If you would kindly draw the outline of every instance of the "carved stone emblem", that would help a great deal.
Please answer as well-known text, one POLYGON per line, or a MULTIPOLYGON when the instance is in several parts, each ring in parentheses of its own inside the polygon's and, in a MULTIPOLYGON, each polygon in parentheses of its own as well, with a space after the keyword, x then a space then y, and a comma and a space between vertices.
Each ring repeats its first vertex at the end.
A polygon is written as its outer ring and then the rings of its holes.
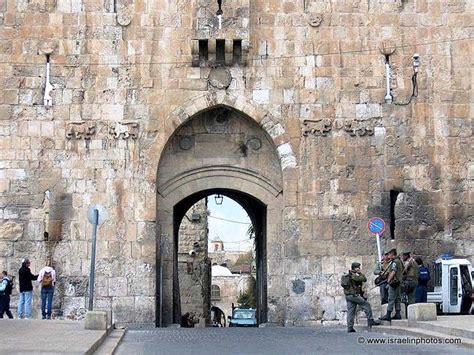
POLYGON ((224 89, 228 88, 231 83, 232 79, 230 72, 227 68, 223 67, 217 67, 211 69, 208 79, 209 84, 215 88, 218 89, 224 89))
POLYGON ((139 124, 134 122, 121 123, 117 122, 112 126, 110 126, 109 133, 116 139, 129 139, 127 138, 137 139, 138 137, 139 128, 139 124))
POLYGON ((130 1, 123 1, 121 2, 123 3, 118 5, 117 14, 117 23, 122 26, 128 26, 131 22, 133 16, 134 10, 134 8, 133 1, 128 0, 130 1))
POLYGON ((323 20, 323 18, 321 14, 316 14, 309 18, 308 24, 312 27, 319 27, 321 24, 323 20))
POLYGON ((67 139, 82 139, 89 140, 94 135, 96 131, 96 127, 95 124, 88 122, 72 122, 67 125, 66 136, 67 139))
POLYGON ((255 151, 260 149, 262 145, 262 144, 261 140, 257 137, 252 136, 247 140, 246 145, 248 147, 255 151))
POLYGON ((192 137, 186 136, 185 137, 181 137, 179 140, 179 145, 180 149, 184 150, 188 150, 191 149, 194 143, 192 137))
POLYGON ((303 136, 306 136, 310 134, 324 136, 326 136, 329 131, 330 131, 332 127, 332 123, 330 119, 326 118, 320 118, 316 119, 305 119, 303 122, 304 127, 303 128, 303 136))

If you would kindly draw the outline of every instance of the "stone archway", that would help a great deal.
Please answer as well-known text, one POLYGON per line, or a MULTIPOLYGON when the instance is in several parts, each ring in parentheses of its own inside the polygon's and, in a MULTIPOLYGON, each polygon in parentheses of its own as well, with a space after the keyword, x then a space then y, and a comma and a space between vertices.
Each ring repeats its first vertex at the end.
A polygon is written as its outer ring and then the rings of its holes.
POLYGON ((164 125, 163 129, 159 134, 145 149, 143 155, 147 166, 156 168, 156 162, 153 158, 161 155, 165 147, 178 128, 200 113, 222 106, 230 108, 242 113, 245 116, 259 125, 262 130, 266 132, 273 142, 281 164, 282 170, 286 171, 294 169, 297 165, 297 159, 290 141, 290 137, 281 122, 268 112, 243 96, 223 91, 216 92, 207 92, 196 96, 180 105, 169 113, 164 120, 164 125))
POLYGON ((262 234, 259 250, 261 266, 259 271, 260 277, 260 321, 265 322, 267 317, 266 282, 266 268, 269 261, 266 257, 266 245, 280 241, 283 206, 283 187, 282 157, 273 139, 261 126, 244 114, 225 105, 219 105, 207 110, 202 110, 176 129, 163 150, 158 168, 157 191, 157 313, 156 317, 158 326, 168 325, 179 321, 179 287, 177 279, 177 232, 183 207, 217 191, 230 195, 251 210, 253 206, 259 205, 257 223, 262 234))

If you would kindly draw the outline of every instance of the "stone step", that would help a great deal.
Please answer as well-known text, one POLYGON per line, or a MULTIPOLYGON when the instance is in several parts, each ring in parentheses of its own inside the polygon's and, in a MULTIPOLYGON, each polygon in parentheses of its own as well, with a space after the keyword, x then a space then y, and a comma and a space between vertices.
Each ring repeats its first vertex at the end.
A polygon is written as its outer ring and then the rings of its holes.
POLYGON ((474 330, 471 326, 471 329, 463 329, 449 326, 445 325, 437 324, 434 322, 417 322, 416 325, 419 328, 444 334, 451 336, 461 337, 470 339, 474 339, 474 330))
MULTIPOLYGON (((390 326, 376 326, 371 328, 372 333, 381 333, 387 335, 407 336, 423 338, 425 339, 429 338, 444 339, 460 339, 461 343, 456 345, 471 349, 474 349, 474 341, 473 339, 457 336, 452 336, 442 333, 421 328, 398 326, 392 325, 390 326)), ((367 328, 364 326, 356 325, 355 327, 356 331, 362 331, 367 328)))

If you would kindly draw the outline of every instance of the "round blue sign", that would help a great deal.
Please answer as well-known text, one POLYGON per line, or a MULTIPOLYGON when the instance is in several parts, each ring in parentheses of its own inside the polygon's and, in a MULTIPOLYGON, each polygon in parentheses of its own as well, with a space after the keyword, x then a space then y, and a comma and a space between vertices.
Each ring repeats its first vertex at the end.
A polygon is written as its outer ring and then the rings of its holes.
POLYGON ((385 230, 385 224, 384 220, 378 217, 373 217, 375 218, 371 218, 368 223, 368 228, 371 233, 376 234, 382 234, 385 230))

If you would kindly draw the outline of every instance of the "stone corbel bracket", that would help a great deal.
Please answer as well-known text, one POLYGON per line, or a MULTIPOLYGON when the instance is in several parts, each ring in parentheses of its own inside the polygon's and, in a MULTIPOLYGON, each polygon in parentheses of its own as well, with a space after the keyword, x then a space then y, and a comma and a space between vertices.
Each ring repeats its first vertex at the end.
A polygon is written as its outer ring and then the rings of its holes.
POLYGON ((84 122, 72 122, 67 124, 66 135, 66 139, 77 139, 77 140, 81 139, 90 140, 96 132, 96 126, 94 123, 84 122))
POLYGON ((127 122, 123 123, 117 122, 109 126, 109 134, 115 139, 121 139, 119 138, 125 139, 125 140, 130 138, 132 139, 136 139, 138 138, 139 130, 139 124, 135 122, 127 122))

